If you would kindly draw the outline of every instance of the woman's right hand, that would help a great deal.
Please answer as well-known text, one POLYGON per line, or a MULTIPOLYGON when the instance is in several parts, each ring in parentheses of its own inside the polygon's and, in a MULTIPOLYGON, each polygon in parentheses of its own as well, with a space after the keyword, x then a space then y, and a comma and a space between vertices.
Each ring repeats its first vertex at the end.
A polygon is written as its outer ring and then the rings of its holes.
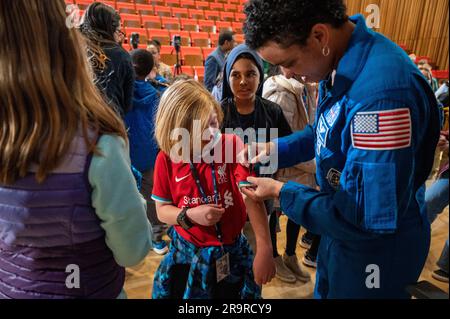
POLYGON ((189 209, 186 214, 187 216, 193 223, 204 226, 211 226, 215 225, 220 221, 222 217, 225 212, 225 209, 218 205, 213 204, 204 205, 198 206, 194 208, 189 209))

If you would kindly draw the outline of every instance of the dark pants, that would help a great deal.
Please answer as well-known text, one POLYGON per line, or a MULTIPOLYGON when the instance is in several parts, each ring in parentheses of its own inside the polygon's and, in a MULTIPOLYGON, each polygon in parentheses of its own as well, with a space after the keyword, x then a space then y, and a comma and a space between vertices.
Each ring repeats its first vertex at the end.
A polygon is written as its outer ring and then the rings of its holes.
MULTIPOLYGON (((171 296, 173 296, 173 299, 183 299, 184 291, 185 291, 190 269, 190 265, 176 265, 172 267, 171 273, 169 276, 170 278, 174 278, 171 282, 170 286, 171 292, 171 296)), ((231 284, 223 280, 213 286, 212 299, 241 299, 240 294, 242 287, 242 282, 234 284, 231 284)))
POLYGON ((160 222, 157 216, 155 204, 151 198, 153 186, 153 174, 154 172, 152 168, 151 170, 142 173, 142 184, 141 193, 146 201, 147 203, 147 216, 151 224, 153 233, 152 240, 157 242, 162 240, 162 238, 165 234, 166 226, 164 223, 160 222))

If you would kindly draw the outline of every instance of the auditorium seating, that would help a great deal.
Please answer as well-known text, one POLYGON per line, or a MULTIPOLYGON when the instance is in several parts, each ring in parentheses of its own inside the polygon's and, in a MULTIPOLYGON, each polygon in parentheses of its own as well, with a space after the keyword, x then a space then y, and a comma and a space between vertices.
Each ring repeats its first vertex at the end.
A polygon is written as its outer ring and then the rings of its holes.
MULTIPOLYGON (((236 43, 245 43, 243 32, 243 21, 245 21, 244 4, 247 0, 204 0, 200 1, 190 0, 127 0, 105 1, 100 1, 113 7, 118 11, 122 18, 124 32, 128 37, 123 47, 132 49, 128 40, 133 32, 140 33, 140 48, 145 48, 148 41, 155 39, 159 40, 165 49, 161 53, 163 62, 173 66, 177 60, 172 45, 173 35, 180 35, 182 43, 181 61, 185 66, 189 65, 196 68, 198 74, 202 72, 199 68, 206 58, 218 45, 218 36, 221 30, 231 30, 235 32, 236 43)), ((82 13, 94 0, 66 0, 66 4, 77 4, 82 13)), ((449 75, 448 71, 433 71, 433 75, 438 79, 448 79, 449 75)), ((416 62, 427 60, 431 66, 435 66, 429 57, 423 56, 418 56, 416 62)), ((399 44, 407 53, 412 53, 405 44, 399 44)), ((196 69, 185 69, 193 72, 196 69)))

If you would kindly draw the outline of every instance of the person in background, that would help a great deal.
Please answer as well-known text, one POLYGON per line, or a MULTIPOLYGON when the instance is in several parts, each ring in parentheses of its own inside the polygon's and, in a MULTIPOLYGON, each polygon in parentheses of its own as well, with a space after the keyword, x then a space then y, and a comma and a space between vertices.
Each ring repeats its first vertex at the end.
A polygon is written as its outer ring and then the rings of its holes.
MULTIPOLYGON (((224 68, 222 101, 221 104, 224 115, 224 120, 222 124, 222 133, 226 133, 229 129, 233 130, 240 129, 244 132, 249 129, 254 131, 256 140, 252 141, 249 135, 240 137, 246 145, 260 141, 270 141, 271 137, 271 130, 276 129, 279 137, 288 135, 292 132, 280 106, 262 97, 264 77, 263 68, 263 63, 256 53, 243 44, 238 46, 231 51, 224 68)), ((271 219, 270 230, 274 258, 277 266, 277 270, 285 269, 282 258, 278 253, 276 245, 276 219, 271 219)), ((253 249, 255 249, 254 236, 248 223, 244 229, 244 233, 248 238, 253 249)), ((258 165, 250 169, 258 176, 272 177, 274 174, 262 174, 263 169, 258 165)), ((264 202, 268 214, 273 213, 273 201, 269 200, 264 202)), ((282 275, 283 279, 287 277, 282 275)))
POLYGON ((128 130, 128 134, 130 142, 130 155, 132 164, 142 175, 142 184, 141 193, 147 202, 147 216, 151 224, 153 236, 153 250, 160 255, 165 254, 168 250, 167 244, 163 239, 165 232, 166 226, 160 222, 157 216, 154 202, 151 198, 153 183, 154 167, 157 155, 159 151, 158 146, 154 138, 155 126, 154 122, 159 101, 159 94, 150 83, 146 82, 145 79, 154 67, 153 57, 151 53, 142 49, 131 51, 131 56, 136 76, 134 91, 133 105, 133 109, 126 114, 125 120, 128 130))
POLYGON ((432 68, 425 59, 421 61, 419 61, 418 66, 418 67, 421 72, 425 77, 432 88, 433 90, 433 92, 435 92, 439 89, 439 85, 437 79, 434 78, 432 72, 432 68))
MULTIPOLYGON (((434 222, 437 217, 449 204, 449 168, 448 155, 446 162, 442 164, 436 181, 426 190, 425 197, 427 208, 428 217, 430 224, 434 222)), ((437 264, 439 268, 432 273, 432 277, 440 281, 448 283, 449 265, 449 255, 448 238, 447 240, 437 264)), ((441 131, 441 136, 438 144, 438 148, 445 153, 448 154, 449 148, 449 131, 441 131)))
POLYGON ((211 53, 207 58, 205 64, 205 71, 204 82, 205 86, 210 93, 213 89, 216 83, 216 80, 222 70, 225 63, 227 54, 235 47, 235 43, 234 34, 232 31, 222 31, 219 36, 218 46, 216 50, 211 53))
MULTIPOLYGON (((280 105, 284 115, 293 132, 302 130, 308 125, 314 125, 316 106, 316 91, 314 86, 305 83, 283 68, 278 67, 278 70, 271 70, 272 75, 264 82, 263 97, 270 101, 280 105)), ((286 244, 285 253, 282 259, 283 263, 277 263, 277 278, 283 281, 292 283, 298 280, 303 281, 307 281, 311 278, 308 273, 304 271, 298 261, 296 254, 296 248, 300 230, 301 227, 288 218, 286 229, 286 244)), ((315 180, 315 160, 311 161, 278 171, 275 177, 278 180, 286 182, 292 180, 304 185, 307 185, 313 188, 317 187, 315 180)), ((274 211, 271 215, 271 223, 276 223, 279 209, 279 201, 275 199, 274 211)), ((276 234, 275 237, 275 247, 276 245, 276 234)))
POLYGON ((117 42, 120 38, 121 30, 121 23, 120 16, 111 6, 98 2, 93 2, 86 10, 82 18, 82 22, 80 26, 81 33, 85 36, 88 44, 88 57, 95 75, 95 82, 97 86, 102 93, 108 104, 123 118, 127 112, 131 110, 134 84, 134 72, 128 52, 123 49, 117 42))
POLYGON ((171 67, 162 62, 160 53, 161 51, 161 43, 157 40, 153 40, 148 44, 147 49, 153 56, 155 62, 155 66, 153 71, 151 74, 152 79, 163 83, 172 82, 173 78, 173 75, 171 67))
POLYGON ((122 120, 103 100, 94 84, 84 48, 87 44, 77 31, 66 26, 66 3, 62 0, 16 0, 12 1, 0 1, 0 70, 9 70, 0 77, 0 177, 0 298, 29 299, 104 299, 124 298, 125 267, 134 266, 143 260, 151 248, 151 229, 145 214, 145 201, 139 193, 131 172, 126 131, 122 120), (80 275, 77 289, 77 280, 69 279, 77 270, 80 275), (30 29, 40 35, 30 37, 30 29), (17 52, 24 53, 19 58, 17 52))

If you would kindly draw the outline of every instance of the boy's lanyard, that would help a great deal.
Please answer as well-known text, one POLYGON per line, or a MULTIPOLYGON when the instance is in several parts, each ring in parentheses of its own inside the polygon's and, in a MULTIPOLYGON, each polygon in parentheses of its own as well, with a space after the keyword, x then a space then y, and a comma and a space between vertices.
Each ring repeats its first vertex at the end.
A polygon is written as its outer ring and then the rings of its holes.
MULTIPOLYGON (((205 203, 208 203, 207 197, 204 189, 201 184, 198 172, 192 162, 190 164, 191 171, 195 180, 198 189, 205 203)), ((212 173, 213 184, 214 190, 214 201, 216 205, 219 205, 219 194, 217 185, 217 181, 215 172, 215 168, 213 163, 210 164, 210 165, 212 173)), ((216 227, 216 232, 219 240, 223 245, 222 238, 222 233, 220 223, 217 223, 215 227, 216 227)))

